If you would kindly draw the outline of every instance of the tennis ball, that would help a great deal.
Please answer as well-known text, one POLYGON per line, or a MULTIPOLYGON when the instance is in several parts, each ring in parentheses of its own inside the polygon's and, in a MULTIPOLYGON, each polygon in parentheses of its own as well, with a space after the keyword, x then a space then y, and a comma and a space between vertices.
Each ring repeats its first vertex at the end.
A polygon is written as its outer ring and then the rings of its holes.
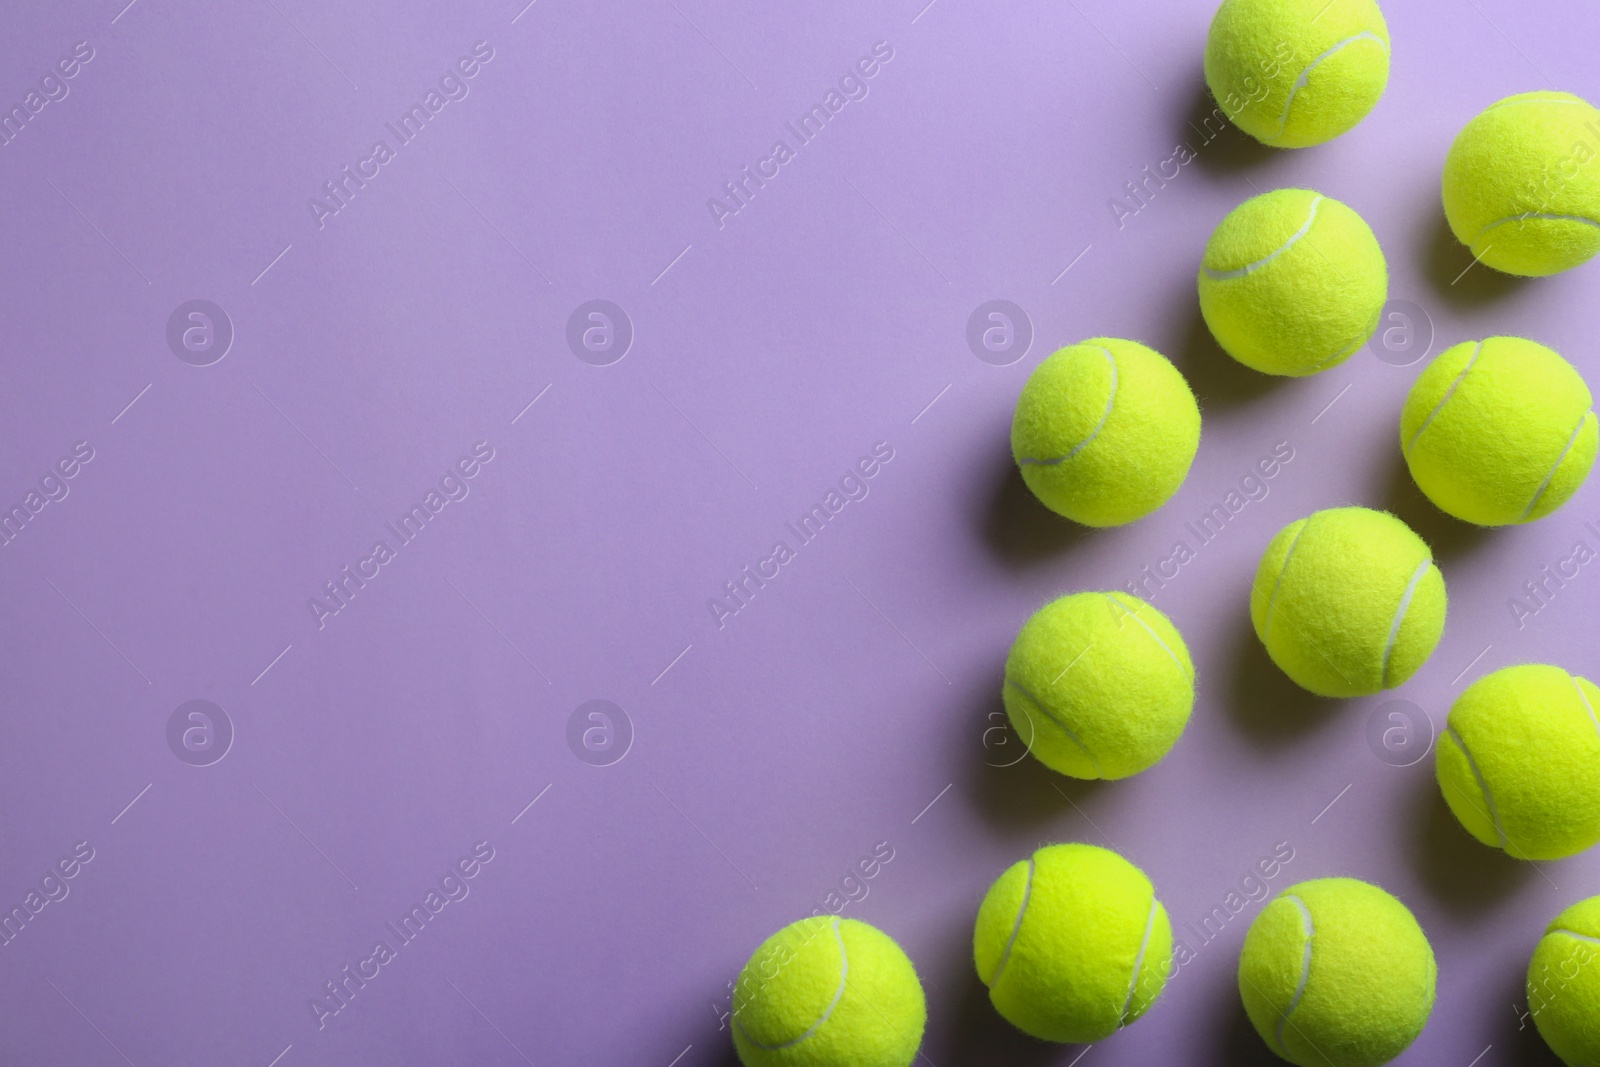
POLYGON ((1454 703, 1436 750, 1436 774, 1446 802, 1463 826, 1478 840, 1520 859, 1545 860, 1575 855, 1600 841, 1600 691, 1590 682, 1550 665, 1529 664, 1503 668, 1473 682, 1454 703))
POLYGON ((1256 571, 1250 605, 1253 628, 1273 660, 1297 685, 1325 697, 1362 696, 1403 684, 1432 653, 1443 631, 1447 605, 1446 586, 1425 542, 1395 516, 1357 506, 1320 510, 1283 528, 1270 543, 1256 571))
POLYGON ((1294 148, 1321 144, 1353 128, 1368 114, 1383 94, 1389 73, 1390 49, 1388 29, 1377 3, 1365 0, 1224 0, 1211 23, 1204 59, 1205 80, 1224 113, 1241 129, 1268 146, 1294 148))
POLYGON ((1433 1006, 1437 971, 1434 954, 1424 933, 1404 903, 1377 886, 1351 878, 1321 878, 1288 887, 1263 909, 1246 933, 1237 979, 1247 1015, 1259 1034, 1275 1053, 1301 1067, 1373 1067, 1395 1058, 1413 1042, 1425 1026, 1433 1006))
POLYGON ((1472 119, 1457 136, 1446 158, 1442 182, 1443 205, 1452 232, 1482 262, 1510 275, 1550 276, 1588 261, 1600 248, 1600 112, 1578 96, 1560 92, 1529 92, 1502 99, 1472 119))
POLYGON ((1042 607, 1023 625, 1006 660, 1003 700, 1013 728, 1039 760, 1061 774, 1087 779, 1122 779, 1161 761, 1183 732, 1195 702, 1194 667, 1182 636, 1163 613, 1138 598, 1122 592, 1083 592, 1058 598, 1042 607))
POLYGON ((1351 356, 1376 329, 1387 295, 1388 274, 1384 257, 1375 235, 1358 214, 1344 204, 1308 189, 1280 189, 1246 200, 1222 220, 1207 242, 1197 280, 1202 315, 1219 345, 1240 363, 1268 374, 1303 377, 1333 367, 1351 356))
POLYGON ((1101 1040, 1141 1017, 1161 994, 1171 961, 1172 933, 1169 918, 1146 875, 1115 852, 1084 844, 1060 844, 1040 848, 1030 859, 1013 864, 990 887, 979 909, 973 939, 976 969, 1000 1015, 1031 1036, 1054 1042, 1088 1042, 1101 1040))
POLYGON ((1566 909, 1552 921, 1530 959, 1526 985, 1529 1011, 1546 1043, 1570 1067, 1589 1067, 1600 1062, 1600 897, 1592 897, 1566 909))
POLYGON ((792 923, 766 939, 738 975, 733 997, 732 1030, 735 1047, 744 1067, 908 1067, 916 1056, 926 1022, 925 996, 912 964, 893 939, 869 924, 835 916, 815 916, 792 923))
POLYGON ((1413 383, 1399 422, 1402 450, 1415 482, 1437 507, 1457 518, 1487 527, 1526 522, 1548 515, 1567 501, 1584 482, 1595 460, 1598 436, 1590 391, 1574 367, 1549 348, 1519 337, 1494 337, 1458 344, 1438 356, 1413 383))
POLYGON ((1011 432, 1012 453, 1024 480, 1041 502, 1062 516, 1085 525, 1099 527, 1121 525, 1142 517, 1165 503, 1185 480, 1198 446, 1200 431, 1199 407, 1184 377, 1165 357, 1137 342, 1108 338, 1094 338, 1059 350, 1039 364, 1029 377, 1017 402, 1011 432))

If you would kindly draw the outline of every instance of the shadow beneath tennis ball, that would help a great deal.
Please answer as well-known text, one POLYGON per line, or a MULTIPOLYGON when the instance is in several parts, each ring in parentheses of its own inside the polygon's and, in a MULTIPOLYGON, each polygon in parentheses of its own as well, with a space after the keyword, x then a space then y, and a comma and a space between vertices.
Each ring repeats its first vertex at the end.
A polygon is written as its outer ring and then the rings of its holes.
POLYGON ((1198 163, 1208 171, 1220 174, 1229 174, 1259 168, 1279 151, 1265 145, 1246 134, 1227 119, 1206 85, 1202 69, 1197 69, 1194 77, 1195 93, 1182 126, 1174 133, 1196 153, 1193 163, 1198 163))
POLYGON ((1035 1039, 1019 1030, 1003 1018, 990 1002, 988 989, 977 976, 971 954, 971 933, 969 927, 959 952, 949 951, 950 960, 940 973, 952 976, 959 975, 954 1004, 946 1007, 950 1014, 940 1022, 939 1064, 986 1066, 999 1063, 1028 1067, 1067 1063, 1082 1050, 1082 1046, 1061 1045, 1035 1039))
POLYGON ((1006 443, 998 447, 994 463, 987 468, 996 472, 987 506, 980 510, 983 538, 995 555, 1009 565, 1022 568, 1055 558, 1100 532, 1073 522, 1056 514, 1042 504, 1024 482, 1006 443))
POLYGON ((1216 983, 1216 1006, 1212 1017, 1223 1021, 1219 1037, 1205 1062, 1216 1067, 1280 1067, 1285 1061, 1278 1057, 1263 1040, 1250 1021, 1243 1005, 1236 982, 1216 983))
POLYGON ((1212 335, 1199 308, 1197 295, 1191 285, 1184 298, 1189 304, 1189 317, 1181 348, 1170 357, 1188 381, 1204 413, 1252 403, 1282 387, 1289 379, 1259 372, 1243 365, 1226 353, 1212 335))
POLYGON ((1474 839, 1462 826, 1450 810, 1432 773, 1418 776, 1412 811, 1417 812, 1419 846, 1408 851, 1417 865, 1420 876, 1437 900, 1454 912, 1478 916, 1507 902, 1520 887, 1540 876, 1532 864, 1511 857, 1474 839))
POLYGON ((1241 731, 1263 748, 1275 748, 1298 740, 1314 730, 1325 727, 1336 720, 1341 701, 1317 696, 1297 685, 1273 662, 1255 632, 1246 609, 1242 614, 1242 626, 1235 626, 1235 646, 1231 673, 1224 681, 1226 689, 1223 700, 1241 731))
MULTIPOLYGON (((1440 206, 1435 202, 1427 214, 1432 226, 1424 238, 1427 243, 1424 253, 1424 271, 1436 292, 1452 304, 1463 307, 1474 307, 1503 300, 1525 287, 1531 279, 1503 273, 1474 260, 1471 250, 1456 239, 1440 206)), ((1440 351, 1448 345, 1436 345, 1440 351)), ((1450 345, 1461 339, 1450 339, 1450 345)))
POLYGON ((1530 942, 1525 955, 1519 954, 1498 968, 1502 976, 1502 991, 1498 999, 1488 1002, 1497 1005, 1513 1005, 1512 1011, 1500 1010, 1494 1013, 1502 1022, 1484 1038, 1506 1053, 1505 1061, 1524 1067, 1565 1067, 1562 1060, 1550 1049, 1538 1032, 1532 1015, 1522 1015, 1530 1009, 1526 983, 1528 959, 1535 946, 1530 942))
POLYGON ((1428 544, 1437 561, 1449 560, 1469 553, 1487 541, 1494 531, 1455 519, 1437 508, 1416 486, 1396 439, 1387 489, 1383 507, 1401 519, 1428 544))

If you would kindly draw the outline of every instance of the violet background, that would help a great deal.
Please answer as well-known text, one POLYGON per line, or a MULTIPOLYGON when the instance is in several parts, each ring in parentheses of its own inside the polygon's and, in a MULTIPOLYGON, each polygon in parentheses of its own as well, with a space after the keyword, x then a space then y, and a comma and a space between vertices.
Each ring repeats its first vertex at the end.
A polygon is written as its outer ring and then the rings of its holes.
POLYGON ((0 556, 6 651, 0 659, 0 910, 10 909, 79 840, 96 855, 0 956, 0 1061, 75 1064, 730 1064, 726 985, 764 935, 817 907, 879 840, 895 854, 846 911, 899 938, 924 976, 931 1014, 922 1063, 1273 1063, 1239 1009, 1233 967, 1254 903, 1175 977, 1146 1019, 1087 1052, 1027 1040, 994 1015, 969 963, 970 926, 983 891, 1002 868, 1049 840, 1112 842, 1150 875, 1177 925, 1200 919, 1280 840, 1296 853, 1272 888, 1333 873, 1379 881, 1413 907, 1440 959, 1439 1005, 1407 1064, 1554 1063, 1519 1017, 1525 961, 1548 919, 1600 887, 1600 855, 1523 865, 1470 841, 1438 800, 1430 759, 1396 768, 1366 738, 1379 707, 1403 698, 1441 727, 1451 699, 1478 673, 1532 659, 1595 676, 1592 565, 1519 629, 1507 601, 1580 540, 1600 548, 1600 487, 1532 527, 1480 533, 1437 514, 1408 483, 1395 441, 1399 405, 1418 370, 1365 352, 1308 381, 1268 380, 1225 359, 1200 322, 1192 278, 1205 237, 1229 208, 1261 189, 1309 184, 1361 211, 1388 253, 1392 291, 1432 320, 1433 349, 1498 332, 1537 337, 1595 376, 1594 266, 1526 283, 1469 265, 1441 220, 1437 176, 1455 130, 1499 96, 1546 87, 1599 97, 1591 4, 1391 3, 1394 67, 1387 97, 1359 128, 1325 147, 1274 153, 1230 131, 1204 145, 1201 55, 1212 4, 1135 0, 734 3, 716 0, 441 2, 327 6, 300 0, 76 0, 0 12, 0 101, 15 102, 81 39, 96 56, 0 155, 6 373, 0 401, 0 499, 8 508, 81 439, 96 457, 0 556), (1280 441, 1295 458, 1154 600, 1186 634, 1200 676, 1190 728, 1162 765, 1123 783, 1074 783, 1027 760, 1001 770, 992 734, 1004 650, 1029 612, 1054 594, 1133 580, 1280 441), (1406 687, 1362 701, 1310 699, 1267 663, 1247 622, 1247 580, 1273 531, 1310 510, 1348 502, 1394 508, 1436 546, 1452 601, 1442 645, 1406 687), (1205 436, 1188 482, 1167 508, 1124 529, 1087 532, 1035 504, 1008 460, 1009 410, 1029 370, 1054 347, 1092 335, 1130 335, 1172 356, 1202 397, 1205 436), (321 631, 305 603, 481 439, 496 458, 321 631), (319 1031, 308 1003, 479 840, 496 851, 470 888, 319 1031), (495 58, 321 230, 307 202, 479 40, 495 58), (881 40, 894 56, 828 127, 720 229, 705 204, 881 40), (880 440, 895 458, 721 630, 706 605, 880 440), (997 297, 1022 306, 1036 334, 1027 356, 1005 367, 979 361, 963 336, 973 308, 997 297), (167 718, 191 698, 220 704, 237 734, 222 762, 189 767, 167 748, 167 718), (568 351, 567 317, 595 297, 621 305, 637 334, 625 359, 596 368, 568 351), (197 297, 222 306, 237 334, 221 362, 195 368, 167 349, 167 316, 197 297), (567 745, 568 716, 596 697, 624 708, 635 737, 619 763, 588 766, 567 745), (1199 154, 1119 230, 1106 203, 1183 140, 1199 154))

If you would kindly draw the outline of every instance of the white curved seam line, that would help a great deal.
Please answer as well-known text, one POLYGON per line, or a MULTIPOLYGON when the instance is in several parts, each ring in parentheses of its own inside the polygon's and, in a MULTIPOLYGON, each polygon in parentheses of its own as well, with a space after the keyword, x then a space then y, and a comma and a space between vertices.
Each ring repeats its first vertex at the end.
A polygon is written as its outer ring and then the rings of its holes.
POLYGON ((839 945, 841 960, 841 968, 839 982, 831 1002, 816 1021, 803 1033, 788 1041, 772 1045, 767 1045, 755 1040, 743 1026, 741 1021, 735 1020, 746 1039, 753 1045, 764 1050, 773 1051, 785 1049, 796 1045, 810 1037, 827 1021, 837 1006, 845 990, 848 971, 848 961, 847 952, 840 934, 840 919, 836 917, 831 920, 832 931, 839 945))
POLYGON ((1425 557, 1414 572, 1404 592, 1392 621, 1391 628, 1383 656, 1380 684, 1387 689, 1390 664, 1394 647, 1397 641, 1399 631, 1414 596, 1417 585, 1433 564, 1431 557, 1425 557))
POLYGON ((1137 990, 1141 971, 1153 928, 1153 923, 1158 903, 1152 888, 1152 899, 1142 940, 1134 964, 1129 990, 1119 1018, 1119 1027, 1127 1025, 1127 1017, 1137 990))
POLYGON ((1596 727, 1597 733, 1600 733, 1600 718, 1598 718, 1594 709, 1586 694, 1583 690, 1578 678, 1572 676, 1572 681, 1589 716, 1596 727))
POLYGON ((1105 355, 1111 367, 1111 380, 1110 389, 1105 408, 1099 421, 1087 437, 1062 456, 1041 459, 1025 457, 1018 460, 1019 465, 1056 465, 1070 460, 1096 439, 1103 428, 1113 409, 1118 388, 1118 368, 1113 354, 1107 349, 1101 346, 1090 346, 1097 349, 1105 355))
POLYGON ((1494 826, 1502 850, 1508 850, 1509 842, 1503 827, 1495 804, 1486 782, 1470 751, 1459 734, 1453 726, 1447 725, 1446 732, 1455 742, 1466 760, 1488 808, 1488 813, 1494 826))
POLYGON ((1416 441, 1432 422, 1448 402, 1477 361, 1483 350, 1485 340, 1479 340, 1468 362, 1458 374, 1449 387, 1403 448, 1403 454, 1409 458, 1409 453, 1416 441))
POLYGON ((1308 518, 1291 543, 1276 577, 1263 620, 1262 629, 1264 642, 1270 632, 1270 625, 1278 591, 1281 587, 1284 576, 1300 541, 1311 524, 1312 518, 1308 518))
POLYGON ((1233 270, 1222 271, 1202 265, 1202 269, 1208 277, 1217 280, 1228 280, 1243 277, 1261 269, 1286 252, 1309 232, 1317 216, 1320 205, 1325 198, 1318 194, 1312 201, 1306 222, 1278 248, 1262 259, 1233 270))
POLYGON ((1311 72, 1320 64, 1348 46, 1362 40, 1372 40, 1382 45, 1386 51, 1390 48, 1388 42, 1370 31, 1364 31, 1340 41, 1316 57, 1302 70, 1291 88, 1279 122, 1279 130, 1269 140, 1281 138, 1286 128, 1293 101, 1298 92, 1307 85, 1311 72))
POLYGON ((1530 516, 1549 486, 1555 475, 1576 442, 1580 433, 1584 429, 1593 414, 1592 410, 1585 413, 1572 433, 1556 462, 1551 468, 1526 508, 1516 521, 1523 522, 1530 516))
POLYGON ((1292 902, 1300 910, 1303 925, 1304 943, 1301 973, 1295 993, 1289 1005, 1279 1020, 1276 1033, 1278 1050, 1283 1057, 1288 1058, 1284 1037, 1284 1030, 1289 1018, 1301 1001, 1308 983, 1312 954, 1312 943, 1315 933, 1314 923, 1309 909, 1299 897, 1294 895, 1288 895, 1283 898, 1292 902))
POLYGON ((1582 934, 1572 930, 1564 928, 1558 928, 1547 931, 1545 936, 1549 936, 1557 934, 1564 935, 1583 941, 1595 944, 1600 944, 1600 938, 1582 934))
POLYGON ((1098 776, 1103 778, 1104 774, 1093 752, 1079 739, 1074 731, 1058 716, 1047 707, 1042 700, 1013 680, 1007 677, 1006 683, 1014 688, 1038 708, 1040 712, 1066 734, 1070 740, 1080 748, 1089 759, 1098 776))
POLYGON ((1501 218, 1483 226, 1474 239, 1474 244, 1492 229, 1511 223, 1532 220, 1565 221, 1576 222, 1600 228, 1600 221, 1586 216, 1544 212, 1527 212, 1501 218))
POLYGON ((1188 678, 1189 674, 1174 651, 1154 630, 1150 625, 1140 618, 1136 611, 1129 611, 1127 607, 1110 594, 1103 594, 1127 615, 1140 625, 1164 650, 1178 667, 1181 674, 1188 678))
POLYGON ((1028 871, 1023 894, 1011 933, 1003 950, 1002 955, 988 984, 991 989, 997 984, 1008 962, 1016 940, 1020 932, 1020 928, 1027 909, 1031 894, 1031 885, 1035 871, 1035 860, 1030 856, 1028 863, 1028 871))

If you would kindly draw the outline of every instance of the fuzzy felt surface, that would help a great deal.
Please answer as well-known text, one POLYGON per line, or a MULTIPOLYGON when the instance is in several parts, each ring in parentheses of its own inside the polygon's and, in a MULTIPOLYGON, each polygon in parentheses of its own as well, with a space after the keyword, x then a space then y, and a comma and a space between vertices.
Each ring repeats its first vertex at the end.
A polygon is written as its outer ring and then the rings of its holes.
POLYGON ((1379 887, 1350 878, 1324 878, 1285 888, 1259 915, 1246 934, 1238 972, 1240 993, 1253 1026, 1274 1052, 1300 1067, 1375 1067, 1396 1057, 1414 1041, 1426 1024, 1434 1002, 1437 971, 1434 955, 1423 931, 1403 903, 1379 887))
POLYGON ((1439 355, 1412 384, 1400 420, 1400 443, 1414 481, 1438 508, 1457 518, 1486 527, 1533 521, 1555 511, 1577 491, 1592 469, 1600 439, 1589 389, 1576 369, 1550 348, 1515 336, 1460 343, 1439 355))
POLYGON ((1353 128, 1371 111, 1386 90, 1390 61, 1389 32, 1378 5, 1370 0, 1345 0, 1331 5, 1325 0, 1224 0, 1213 18, 1205 48, 1205 79, 1220 107, 1237 126, 1266 145, 1293 148, 1321 144, 1353 128))
POLYGON ((908 1067, 917 1055, 927 1018, 923 991, 910 960, 888 935, 860 921, 823 916, 803 919, 779 930, 758 948, 739 975, 734 991, 732 1037, 741 1062, 748 1067, 908 1067))
POLYGON ((1392 514, 1357 507, 1326 509, 1284 527, 1269 545, 1258 568, 1251 592, 1251 616, 1255 631, 1275 663, 1296 683, 1317 695, 1335 697, 1367 695, 1402 684, 1430 657, 1442 634, 1448 605, 1445 584, 1425 542, 1392 514))
POLYGON ((1171 924, 1149 881, 1139 869, 1114 852, 1082 843, 1042 847, 1028 860, 1013 865, 994 883, 981 905, 974 933, 974 958, 980 979, 990 988, 991 1001, 1003 1017, 1031 1036, 1058 1042, 1088 1042, 1102 1039, 1142 1016, 1160 995, 1170 963, 1172 946, 1171 924))
POLYGON ((1058 772, 1080 778, 1123 778, 1148 768, 1164 757, 1184 730, 1195 702, 1194 666, 1181 635, 1166 616, 1148 603, 1123 592, 1084 592, 1061 597, 1040 608, 1024 625, 1007 656, 1002 697, 1014 730, 1036 758, 1058 772))
POLYGON ((1526 664, 1500 669, 1475 681, 1456 699, 1436 751, 1436 775, 1450 809, 1475 838, 1516 858, 1546 860, 1575 855, 1600 841, 1600 696, 1599 688, 1552 665, 1526 664))
POLYGON ((1530 960, 1526 984, 1528 1008, 1543 1039, 1569 1067, 1600 1067, 1600 897, 1592 897, 1567 908, 1551 922, 1530 960))
POLYGON ((1140 518, 1164 504, 1185 480, 1198 447, 1201 421, 1197 403, 1183 375, 1163 356, 1138 342, 1111 338, 1094 338, 1058 350, 1033 370, 1017 402, 1011 432, 1012 454, 1027 485, 1048 508, 1071 520, 1094 527, 1121 525, 1140 518))
POLYGON ((1498 101, 1472 119, 1458 134, 1447 156, 1442 179, 1443 206, 1452 232, 1481 262, 1507 273, 1526 276, 1548 276, 1584 263, 1600 251, 1600 111, 1570 93, 1541 91, 1518 94, 1498 101))
POLYGON ((1240 363, 1268 374, 1303 377, 1336 366, 1354 353, 1374 331, 1389 291, 1386 262, 1376 237, 1361 216, 1344 204, 1308 189, 1279 189, 1249 199, 1224 217, 1207 242, 1197 280, 1202 315, 1218 344, 1240 363))

